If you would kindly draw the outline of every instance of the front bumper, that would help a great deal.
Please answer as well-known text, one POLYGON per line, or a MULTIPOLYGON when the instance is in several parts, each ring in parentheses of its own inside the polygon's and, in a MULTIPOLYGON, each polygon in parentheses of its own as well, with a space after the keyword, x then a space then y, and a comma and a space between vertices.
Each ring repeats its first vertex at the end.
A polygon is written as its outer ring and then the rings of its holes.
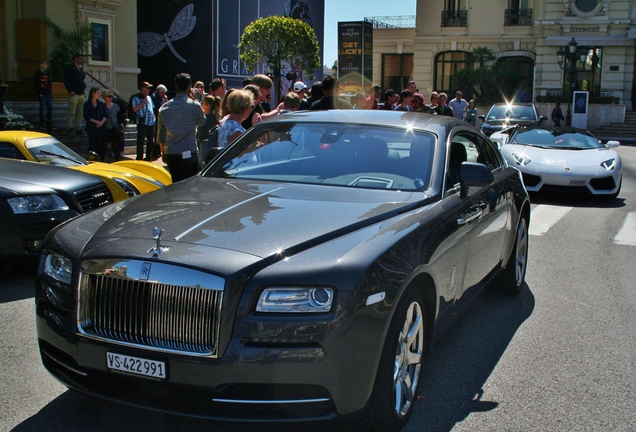
MULTIPOLYGON (((389 314, 388 309, 369 308, 351 315, 352 319, 346 322, 336 316, 326 324, 256 321, 235 323, 234 333, 218 358, 203 358, 138 349, 85 338, 73 332, 73 317, 64 314, 42 296, 36 300, 36 322, 41 358, 46 369, 65 385, 85 393, 121 403, 172 413, 225 420, 258 421, 287 421, 327 419, 339 415, 352 415, 364 409, 371 393, 375 377, 385 321, 389 314), (165 362, 168 379, 160 380, 115 372, 108 369, 106 359, 109 352, 165 362), (315 342, 259 342, 248 335, 274 333, 274 329, 296 333, 317 331, 315 342), (243 335, 236 329, 242 327, 246 329, 243 335)), ((356 292, 340 293, 339 305, 355 304, 356 292)), ((244 293, 246 302, 251 293, 244 293)))

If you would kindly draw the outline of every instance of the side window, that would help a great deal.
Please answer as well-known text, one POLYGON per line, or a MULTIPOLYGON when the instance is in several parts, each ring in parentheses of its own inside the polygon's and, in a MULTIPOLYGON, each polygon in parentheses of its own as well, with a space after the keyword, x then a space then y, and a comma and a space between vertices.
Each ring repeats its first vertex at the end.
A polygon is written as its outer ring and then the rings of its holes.
POLYGON ((483 138, 478 136, 477 138, 479 142, 480 154, 480 158, 479 162, 483 163, 490 167, 492 171, 499 168, 503 165, 498 151, 491 142, 483 138))
POLYGON ((461 132, 452 137, 450 146, 449 158, 446 178, 447 182, 446 189, 450 189, 460 181, 460 169, 462 162, 474 162, 481 163, 488 166, 492 171, 502 166, 502 162, 498 155, 498 153, 490 142, 477 134, 466 132, 461 132))
POLYGON ((22 154, 13 144, 5 142, 0 142, 0 157, 4 158, 22 160, 27 160, 22 154))

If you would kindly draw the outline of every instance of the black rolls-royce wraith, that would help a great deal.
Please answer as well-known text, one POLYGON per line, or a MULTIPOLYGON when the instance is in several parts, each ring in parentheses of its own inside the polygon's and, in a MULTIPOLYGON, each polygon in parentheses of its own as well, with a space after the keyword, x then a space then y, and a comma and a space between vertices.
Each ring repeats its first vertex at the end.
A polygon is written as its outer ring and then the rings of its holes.
POLYGON ((363 415, 369 428, 384 431, 401 429, 413 411, 423 357, 443 328, 489 282, 511 295, 522 289, 526 269, 530 204, 518 170, 508 166, 495 145, 470 125, 452 118, 415 113, 338 110, 281 115, 256 125, 222 152, 199 175, 150 194, 138 196, 71 221, 48 235, 40 262, 36 298, 37 329, 42 362, 52 374, 69 387, 93 395, 158 410, 223 419, 277 421, 363 415))

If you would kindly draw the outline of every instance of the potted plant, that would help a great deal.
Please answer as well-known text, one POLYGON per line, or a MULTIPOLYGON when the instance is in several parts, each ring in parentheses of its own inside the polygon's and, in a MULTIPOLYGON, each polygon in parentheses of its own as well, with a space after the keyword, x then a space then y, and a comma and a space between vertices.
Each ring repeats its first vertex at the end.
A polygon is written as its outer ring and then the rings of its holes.
POLYGON ((53 22, 48 17, 44 21, 47 26, 53 30, 58 43, 52 50, 49 61, 49 71, 52 83, 52 90, 53 100, 61 101, 65 101, 67 96, 66 90, 63 84, 64 70, 73 60, 73 55, 77 53, 86 56, 86 48, 93 38, 94 30, 90 23, 77 24, 75 28, 71 30, 65 30, 53 22))

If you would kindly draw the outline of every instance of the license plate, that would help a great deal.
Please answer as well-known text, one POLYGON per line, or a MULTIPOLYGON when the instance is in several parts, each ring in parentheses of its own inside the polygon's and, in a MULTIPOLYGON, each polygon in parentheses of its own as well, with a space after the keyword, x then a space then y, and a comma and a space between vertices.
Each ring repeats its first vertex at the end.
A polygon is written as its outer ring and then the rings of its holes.
POLYGON ((584 180, 571 180, 570 183, 570 185, 577 186, 582 186, 586 184, 586 181, 584 180))
POLYGON ((165 379, 166 377, 166 366, 164 362, 129 356, 125 355, 108 352, 107 355, 107 367, 112 370, 116 370, 134 374, 156 378, 165 379))

